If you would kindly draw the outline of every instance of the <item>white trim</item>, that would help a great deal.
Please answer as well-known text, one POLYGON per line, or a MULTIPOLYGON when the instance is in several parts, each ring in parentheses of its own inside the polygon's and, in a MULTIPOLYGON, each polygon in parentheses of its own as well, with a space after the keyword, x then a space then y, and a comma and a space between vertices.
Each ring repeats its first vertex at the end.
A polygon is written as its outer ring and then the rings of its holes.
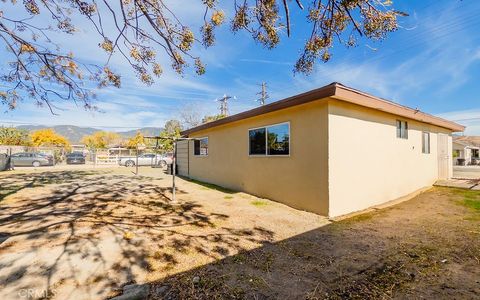
POLYGON ((286 121, 284 122, 277 123, 251 128, 250 127, 247 131, 247 152, 249 157, 290 157, 291 155, 291 128, 290 121, 286 121), (268 154, 268 127, 271 127, 279 125, 283 125, 284 124, 288 124, 288 134, 289 138, 288 149, 288 154, 274 155, 268 154), (250 134, 249 134, 251 130, 263 129, 264 127, 266 136, 265 141, 265 154, 250 154, 250 134))
POLYGON ((193 140, 194 143, 193 148, 193 156, 196 157, 208 157, 209 151, 209 137, 207 136, 203 136, 205 137, 195 138, 193 140), (198 140, 204 140, 202 139, 207 139, 207 154, 195 154, 195 141, 198 140))
POLYGON ((431 135, 429 131, 422 131, 422 140, 421 138, 422 144, 422 154, 431 154, 431 135), (425 133, 428 137, 428 152, 424 152, 425 141, 424 139, 425 133))

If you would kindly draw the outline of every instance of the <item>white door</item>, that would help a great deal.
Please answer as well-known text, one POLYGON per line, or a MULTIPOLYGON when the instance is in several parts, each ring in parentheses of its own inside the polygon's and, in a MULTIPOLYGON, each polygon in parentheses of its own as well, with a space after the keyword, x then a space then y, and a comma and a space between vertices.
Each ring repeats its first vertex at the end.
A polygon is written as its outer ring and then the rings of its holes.
POLYGON ((437 140, 437 144, 438 166, 438 179, 448 179, 449 177, 449 163, 448 142, 448 135, 446 134, 438 133, 437 140))

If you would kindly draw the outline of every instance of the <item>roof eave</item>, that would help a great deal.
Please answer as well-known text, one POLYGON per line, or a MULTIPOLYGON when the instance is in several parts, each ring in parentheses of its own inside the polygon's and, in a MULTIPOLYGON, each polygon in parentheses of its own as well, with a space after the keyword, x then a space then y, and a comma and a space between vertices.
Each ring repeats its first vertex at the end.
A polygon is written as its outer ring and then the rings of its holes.
POLYGON ((268 113, 317 100, 323 99, 329 97, 351 103, 396 115, 441 127, 456 132, 464 132, 465 126, 404 106, 391 101, 385 100, 357 90, 350 88, 335 82, 326 86, 304 93, 297 95, 259 107, 234 115, 201 125, 181 132, 181 136, 187 136, 193 133, 215 127, 268 113))
POLYGON ((336 93, 332 98, 355 104, 366 107, 411 119, 437 126, 450 130, 453 132, 462 132, 465 130, 465 126, 428 114, 416 109, 414 109, 377 97, 362 92, 342 85, 337 85, 336 93))

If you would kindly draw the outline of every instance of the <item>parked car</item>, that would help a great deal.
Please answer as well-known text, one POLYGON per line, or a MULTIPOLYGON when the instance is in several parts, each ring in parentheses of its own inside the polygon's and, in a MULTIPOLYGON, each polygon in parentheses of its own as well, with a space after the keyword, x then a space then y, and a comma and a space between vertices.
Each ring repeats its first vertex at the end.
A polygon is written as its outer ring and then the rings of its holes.
POLYGON ((46 166, 50 166, 54 165, 54 161, 52 156, 44 154, 38 153, 16 153, 11 155, 11 158, 14 166, 31 166, 35 167, 46 166))
POLYGON ((162 154, 161 165, 159 166, 164 167, 168 165, 171 165, 173 162, 173 155, 172 153, 168 153, 163 155, 162 154))
POLYGON ((84 153, 74 152, 66 155, 66 163, 69 164, 85 164, 85 158, 83 154, 84 153))
MULTIPOLYGON (((153 166, 157 165, 158 166, 163 167, 167 165, 170 160, 167 158, 157 154, 147 153, 149 154, 143 154, 138 156, 138 165, 141 166, 153 166)), ((135 156, 130 156, 128 157, 121 157, 119 161, 120 165, 128 167, 132 167, 136 165, 137 159, 135 156)))

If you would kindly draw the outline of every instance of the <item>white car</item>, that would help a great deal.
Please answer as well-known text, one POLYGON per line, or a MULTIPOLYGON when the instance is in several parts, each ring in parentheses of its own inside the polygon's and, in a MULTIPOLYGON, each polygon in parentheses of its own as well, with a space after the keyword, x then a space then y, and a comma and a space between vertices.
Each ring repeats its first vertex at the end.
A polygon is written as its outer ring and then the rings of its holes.
MULTIPOLYGON (((167 164, 171 164, 172 162, 171 158, 162 156, 163 155, 157 155, 150 153, 146 154, 143 154, 138 156, 138 166, 156 166, 154 165, 164 168, 167 164)), ((120 165, 128 167, 132 167, 136 165, 137 163, 137 158, 134 156, 131 156, 127 157, 121 157, 119 161, 120 165)))

